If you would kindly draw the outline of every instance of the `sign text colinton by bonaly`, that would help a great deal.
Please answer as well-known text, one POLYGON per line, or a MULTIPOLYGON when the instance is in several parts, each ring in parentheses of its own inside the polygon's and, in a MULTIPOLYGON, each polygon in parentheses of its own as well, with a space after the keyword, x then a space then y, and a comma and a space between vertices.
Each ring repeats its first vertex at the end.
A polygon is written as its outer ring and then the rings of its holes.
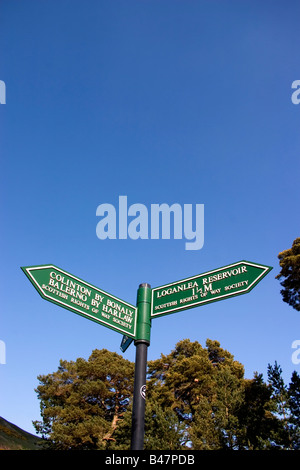
POLYGON ((80 279, 52 265, 41 265, 21 268, 43 298, 112 329, 128 336, 134 338, 136 333, 136 324, 137 320, 136 307, 127 303, 80 279))

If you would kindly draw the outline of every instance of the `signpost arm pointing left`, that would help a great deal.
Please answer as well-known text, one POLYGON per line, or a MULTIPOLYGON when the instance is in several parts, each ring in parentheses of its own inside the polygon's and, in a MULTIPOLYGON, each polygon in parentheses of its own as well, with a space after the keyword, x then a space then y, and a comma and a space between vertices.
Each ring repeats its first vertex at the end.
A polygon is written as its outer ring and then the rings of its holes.
POLYGON ((73 312, 120 333, 133 340, 136 335, 136 318, 137 308, 134 306, 98 288, 53 265, 43 265, 39 266, 30 266, 21 268, 32 284, 43 298, 73 312))

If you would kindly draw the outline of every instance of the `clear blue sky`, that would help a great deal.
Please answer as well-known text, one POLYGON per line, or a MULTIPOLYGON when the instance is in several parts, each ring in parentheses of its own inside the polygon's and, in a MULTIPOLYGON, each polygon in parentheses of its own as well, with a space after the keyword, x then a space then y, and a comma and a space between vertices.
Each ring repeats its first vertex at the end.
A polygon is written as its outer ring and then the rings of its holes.
MULTIPOLYGON (((294 369, 300 374, 300 366, 292 362, 292 342, 300 339, 299 313, 282 301, 279 281, 274 278, 279 271, 277 253, 288 248, 299 234, 300 106, 291 103, 292 81, 300 79, 299 60, 299 1, 151 0, 127 1, 77 0, 2 0, 0 8, 0 79, 6 83, 6 105, 0 105, 1 143, 1 320, 0 339, 6 344, 6 364, 0 364, 1 398, 0 416, 33 433, 31 421, 40 419, 39 404, 35 391, 38 375, 57 371, 60 359, 88 358, 94 348, 105 348, 120 353, 121 335, 41 299, 19 267, 51 263, 134 305, 137 289, 143 281, 155 287, 226 265, 243 259, 271 266, 273 270, 248 294, 153 320, 148 359, 154 359, 170 352, 181 338, 197 340, 204 346, 207 338, 217 340, 245 366, 245 377, 252 378, 255 370, 266 375, 268 363, 280 363, 287 383, 294 369), (149 207, 154 203, 205 204, 205 239, 203 248, 197 252, 184 250, 184 240, 99 240, 96 235, 96 209, 102 202, 117 205, 119 195, 127 195, 129 204, 141 203, 149 207)), ((123 355, 134 362, 136 348, 132 345, 123 355)))

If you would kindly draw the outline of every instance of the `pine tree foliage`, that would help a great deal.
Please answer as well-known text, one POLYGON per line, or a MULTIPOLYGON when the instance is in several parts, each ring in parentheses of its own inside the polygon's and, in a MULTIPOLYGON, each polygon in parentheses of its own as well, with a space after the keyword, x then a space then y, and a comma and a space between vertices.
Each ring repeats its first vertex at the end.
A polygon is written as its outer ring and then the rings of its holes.
POLYGON ((113 437, 114 430, 128 407, 133 391, 133 383, 134 365, 115 353, 104 350, 94 350, 88 361, 80 358, 73 362, 61 361, 57 372, 43 376, 38 377, 40 384, 37 388, 43 421, 34 423, 38 432, 49 439, 50 444, 57 449, 105 449, 108 443, 113 437))
POLYGON ((277 408, 271 400, 272 390, 263 380, 263 375, 256 372, 252 380, 245 380, 244 385, 244 398, 238 411, 239 430, 238 437, 239 449, 248 450, 264 450, 272 448, 272 437, 275 431, 278 427, 278 420, 273 414, 277 408))
POLYGON ((183 340, 177 344, 175 349, 167 356, 162 355, 160 359, 149 363, 149 377, 148 390, 149 396, 162 406, 173 409, 181 423, 185 423, 186 440, 196 449, 211 449, 234 448, 234 443, 237 425, 235 411, 242 399, 244 367, 236 361, 230 353, 222 349, 217 341, 207 341, 207 348, 203 348, 197 341, 193 343, 188 340, 183 340))
POLYGON ((281 291, 282 297, 284 302, 286 302, 291 306, 298 311, 300 311, 300 238, 296 238, 293 243, 291 248, 279 253, 278 257, 280 261, 281 271, 276 277, 278 279, 284 278, 280 285, 284 288, 281 291))
MULTIPOLYGON (((244 366, 235 359, 233 355, 221 347, 219 342, 208 339, 205 347, 186 339, 179 342, 170 353, 148 363, 144 449, 149 450, 182 450, 186 449, 205 450, 243 450, 300 449, 300 377, 294 371, 289 386, 284 385, 281 367, 276 363, 268 366, 268 382, 265 383, 261 374, 255 373, 253 379, 244 379, 244 366)), ((40 383, 36 390, 40 401, 42 420, 34 423, 37 431, 48 440, 49 446, 55 449, 112 450, 130 450, 134 364, 115 353, 104 350, 93 350, 88 360, 80 358, 73 362, 62 360, 56 372, 38 377, 40 383)))
POLYGON ((294 371, 292 375, 291 382, 287 388, 282 377, 282 370, 275 360, 274 366, 268 365, 268 376, 271 392, 271 396, 274 407, 275 414, 279 419, 277 427, 276 443, 278 448, 285 449, 299 449, 300 439, 300 376, 294 371))
POLYGON ((295 370, 292 375, 288 390, 288 395, 290 411, 290 417, 289 421, 290 427, 290 432, 292 443, 293 443, 292 448, 296 450, 300 450, 300 377, 295 370))

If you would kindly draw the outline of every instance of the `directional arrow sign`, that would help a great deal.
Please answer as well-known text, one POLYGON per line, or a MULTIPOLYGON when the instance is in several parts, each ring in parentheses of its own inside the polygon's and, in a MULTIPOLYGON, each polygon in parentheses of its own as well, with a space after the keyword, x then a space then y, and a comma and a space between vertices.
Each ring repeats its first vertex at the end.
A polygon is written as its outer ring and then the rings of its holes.
POLYGON ((44 265, 40 266, 21 267, 23 271, 43 298, 71 311, 82 316, 130 337, 134 339, 136 334, 137 312, 137 308, 70 274, 60 269, 53 265, 44 265))
POLYGON ((129 337, 125 335, 124 335, 121 342, 120 348, 122 352, 125 352, 130 345, 133 341, 133 338, 129 337))
POLYGON ((152 289, 152 305, 151 316, 152 318, 173 313, 190 308, 195 307, 211 302, 225 299, 230 297, 247 293, 257 285, 262 279, 273 267, 261 265, 246 261, 241 261, 230 265, 176 282, 152 289))

